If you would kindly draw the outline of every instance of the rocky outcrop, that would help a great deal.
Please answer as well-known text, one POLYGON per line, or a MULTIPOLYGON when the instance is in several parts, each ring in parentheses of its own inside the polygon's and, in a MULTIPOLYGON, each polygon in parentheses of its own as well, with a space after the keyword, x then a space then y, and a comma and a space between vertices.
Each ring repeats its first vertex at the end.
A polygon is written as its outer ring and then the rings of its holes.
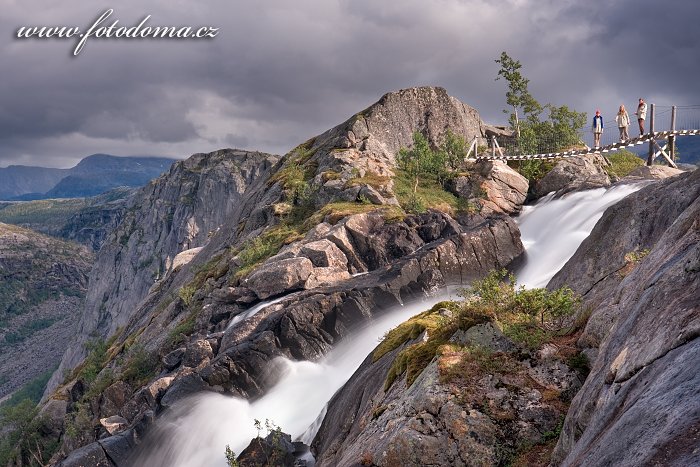
POLYGON ((110 233, 109 240, 100 251, 90 278, 90 288, 86 298, 85 311, 80 320, 78 338, 68 349, 57 371, 47 387, 47 393, 54 389, 65 372, 73 368, 85 355, 85 343, 89 336, 109 336, 129 320, 154 283, 171 267, 173 260, 179 252, 204 245, 212 232, 226 222, 236 223, 241 214, 241 202, 249 187, 263 183, 273 165, 278 161, 278 157, 260 153, 231 150, 223 150, 208 154, 197 154, 186 160, 174 164, 167 174, 152 182, 132 197, 126 207, 127 211, 118 227, 110 233))
POLYGON ((650 180, 656 180, 668 178, 683 173, 684 171, 676 168, 656 165, 650 166, 643 165, 635 169, 624 178, 627 180, 641 179, 650 180))
MULTIPOLYGON (((430 211, 421 215, 408 215, 395 205, 391 183, 395 152, 411 145, 414 131, 422 131, 435 146, 448 129, 469 139, 483 131, 476 111, 452 98, 442 88, 417 88, 388 94, 376 104, 337 127, 297 147, 281 160, 273 156, 237 151, 221 151, 207 155, 197 155, 172 167, 171 172, 134 195, 120 224, 100 251, 79 333, 83 342, 90 333, 106 336, 120 329, 113 341, 105 373, 121 374, 130 348, 140 348, 158 359, 148 384, 132 390, 124 404, 106 403, 104 394, 91 404, 92 423, 117 415, 128 421, 128 428, 98 443, 132 432, 145 414, 157 413, 200 391, 218 391, 249 398, 261 396, 276 380, 269 363, 278 356, 316 361, 357 326, 391 307, 432 293, 448 284, 464 284, 517 261, 524 252, 516 224, 509 217, 461 215, 459 222, 445 213, 430 211), (180 255, 181 265, 172 267, 177 254, 201 247, 196 256, 180 255)), ((76 364, 84 353, 80 341, 64 357, 62 370, 76 364)), ((102 428, 87 434, 94 437, 102 428)))
MULTIPOLYGON (((554 455, 554 463, 565 466, 582 465, 590 466, 697 465, 700 461, 697 441, 700 424, 700 399, 697 392, 700 382, 697 366, 700 347, 700 172, 678 176, 642 190, 614 207, 616 220, 609 209, 593 231, 599 238, 602 232, 619 234, 616 240, 624 245, 644 247, 650 250, 646 256, 637 257, 631 268, 617 270, 624 273, 615 286, 607 282, 608 296, 594 309, 593 314, 607 316, 610 323, 608 332, 600 333, 603 340, 589 377, 573 401, 554 455), (604 228, 618 223, 631 233, 604 228)), ((601 253, 586 259, 586 268, 611 272, 610 256, 616 264, 623 264, 619 247, 607 252, 599 243, 601 253)), ((576 275, 570 262, 567 271, 561 272, 559 282, 576 275)), ((595 287, 596 281, 586 278, 595 287)))
POLYGON ((413 146, 412 134, 417 131, 422 133, 435 148, 441 143, 447 130, 470 141, 476 136, 483 136, 486 128, 476 110, 448 95, 445 89, 438 87, 419 87, 392 92, 385 95, 376 103, 336 127, 329 130, 310 141, 305 151, 312 154, 311 161, 316 163, 318 168, 312 182, 320 188, 318 199, 324 203, 334 199, 353 201, 363 195, 375 204, 398 204, 392 191, 393 183, 390 178, 394 174, 396 153, 402 148, 409 148, 413 146), (366 181, 367 176, 386 178, 379 183, 366 181))
MULTIPOLYGON (((317 360, 357 325, 389 308, 433 292, 450 284, 465 284, 495 268, 507 266, 522 255, 523 249, 515 223, 508 218, 493 219, 475 228, 464 228, 444 213, 433 212, 411 217, 402 222, 387 223, 380 212, 352 216, 332 228, 320 240, 314 235, 287 249, 315 257, 325 240, 337 237, 350 238, 346 255, 359 258, 359 267, 367 273, 332 284, 319 286, 298 282, 300 266, 286 268, 291 264, 303 263, 311 269, 309 278, 327 266, 314 267, 311 260, 303 256, 268 261, 252 274, 244 287, 255 287, 258 294, 256 275, 282 267, 295 281, 276 283, 282 300, 259 309, 249 316, 252 305, 223 302, 219 299, 205 299, 201 321, 208 320, 215 339, 217 351, 210 362, 196 368, 195 373, 211 387, 246 397, 256 397, 274 382, 264 369, 266 364, 279 355, 301 360, 317 360)), ((158 338, 155 332, 171 318, 164 314, 156 318, 144 335, 158 338)), ((175 372, 186 371, 187 376, 201 359, 196 360, 188 366, 181 364, 175 372)), ((181 384, 188 385, 192 383, 177 376, 169 392, 181 384)), ((137 329, 139 324, 129 324, 137 329)))
POLYGON ((558 162, 554 168, 535 184, 533 193, 536 198, 544 196, 554 191, 556 197, 561 196, 572 191, 606 187, 611 184, 610 179, 604 168, 608 164, 600 154, 590 154, 583 156, 566 158, 558 162))
POLYGON ((55 368, 75 332, 75 321, 87 289, 87 275, 92 265, 93 255, 91 251, 82 246, 53 238, 19 227, 0 223, 0 355, 0 398, 6 396, 38 376, 55 368))
POLYGON ((580 341, 583 347, 597 348, 618 317, 613 308, 601 307, 602 303, 613 295, 618 286, 651 249, 655 247, 664 233, 700 195, 700 170, 677 176, 649 186, 629 196, 607 209, 591 233, 582 243, 575 254, 551 280, 547 287, 553 289, 568 285, 583 296, 585 305, 593 311, 580 341))
POLYGON ((448 182, 448 189, 460 198, 472 203, 475 209, 485 216, 496 214, 511 214, 519 212, 527 196, 529 183, 527 179, 501 161, 488 161, 474 164, 469 167, 469 174, 456 177, 448 182))
POLYGON ((500 465, 508 461, 514 452, 525 446, 537 445, 554 432, 565 410, 562 394, 573 393, 580 387, 579 375, 550 353, 544 352, 531 358, 520 358, 518 346, 503 335, 494 324, 487 322, 456 333, 451 340, 457 346, 445 350, 428 365, 412 384, 408 385, 403 375, 387 389, 385 384, 395 357, 405 347, 400 347, 376 360, 370 355, 340 391, 331 400, 324 420, 312 444, 318 466, 349 466, 356 465, 395 466, 449 465, 454 466, 481 465, 500 465), (486 369, 486 360, 499 362, 486 369))

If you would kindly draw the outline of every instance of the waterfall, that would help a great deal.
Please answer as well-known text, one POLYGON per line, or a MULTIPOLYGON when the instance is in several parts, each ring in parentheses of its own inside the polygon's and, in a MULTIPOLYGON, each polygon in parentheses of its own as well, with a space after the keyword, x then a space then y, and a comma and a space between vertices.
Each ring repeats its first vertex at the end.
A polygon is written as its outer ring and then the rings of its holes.
POLYGON ((517 221, 521 232, 521 239, 526 250, 526 262, 517 273, 518 284, 528 288, 545 287, 549 281, 573 255, 583 240, 587 237, 606 209, 628 195, 640 189, 644 183, 618 185, 608 189, 602 188, 572 193, 555 200, 550 194, 534 205, 524 207, 517 221))
MULTIPOLYGON (((396 308, 370 323, 339 344, 320 362, 295 361, 279 358, 270 363, 284 376, 265 396, 251 403, 245 400, 214 393, 203 393, 183 401, 158 420, 156 429, 147 438, 148 450, 134 463, 138 466, 173 467, 226 466, 224 451, 227 444, 237 453, 241 452, 258 433, 254 427, 254 420, 270 420, 295 439, 310 441, 318 429, 328 402, 336 391, 346 382, 387 331, 438 302, 455 296, 446 291, 441 295, 396 308)), ((638 184, 573 193, 559 199, 545 198, 533 206, 526 206, 518 220, 527 254, 527 261, 519 274, 519 283, 529 287, 544 286, 572 255, 600 218, 605 209, 642 186, 638 184)))

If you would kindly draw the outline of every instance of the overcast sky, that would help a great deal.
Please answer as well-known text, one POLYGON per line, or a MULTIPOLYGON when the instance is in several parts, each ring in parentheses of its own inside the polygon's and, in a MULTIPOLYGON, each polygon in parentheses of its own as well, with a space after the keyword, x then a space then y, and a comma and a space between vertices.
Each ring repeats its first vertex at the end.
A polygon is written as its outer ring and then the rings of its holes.
POLYGON ((110 3, 76 1, 0 0, 0 167, 15 164, 69 167, 86 155, 99 152, 121 155, 166 155, 180 158, 229 146, 280 153, 342 121, 379 99, 385 92, 418 85, 438 85, 477 110, 489 123, 504 123, 505 82, 494 80, 499 67, 494 61, 504 50, 521 62, 532 93, 542 103, 566 104, 591 115, 597 106, 610 117, 621 102, 633 108, 639 95, 659 104, 700 104, 700 27, 700 0, 615 0, 611 1, 551 0, 263 0, 224 0, 201 2, 177 0, 133 0, 110 3), (108 23, 118 18, 120 25, 133 26, 150 13, 149 25, 210 26, 219 28, 218 36, 209 40, 164 40, 90 39, 77 58, 71 55, 78 39, 48 40, 15 40, 19 26, 78 26, 85 31, 107 7, 115 10, 108 23))

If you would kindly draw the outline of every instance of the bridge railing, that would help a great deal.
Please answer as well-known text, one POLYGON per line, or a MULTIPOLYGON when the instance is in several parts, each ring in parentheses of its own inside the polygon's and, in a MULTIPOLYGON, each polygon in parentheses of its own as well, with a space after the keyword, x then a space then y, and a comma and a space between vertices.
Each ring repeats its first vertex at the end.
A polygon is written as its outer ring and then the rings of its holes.
MULTIPOLYGON (((603 153, 617 151, 644 143, 648 145, 648 150, 641 151, 647 159, 647 164, 651 165, 656 157, 663 156, 671 166, 676 166, 673 164, 676 134, 667 132, 675 130, 700 130, 700 105, 678 106, 658 106, 650 103, 644 130, 644 135, 640 135, 637 119, 633 111, 630 115, 630 125, 628 129, 628 141, 636 144, 620 145, 620 134, 616 121, 612 119, 604 121, 604 129, 599 146, 603 153), (667 140, 660 143, 656 140, 667 140)), ((495 138, 478 137, 473 140, 470 149, 470 158, 541 159, 586 154, 590 148, 596 147, 589 121, 585 128, 576 135, 568 135, 553 131, 548 135, 548 129, 543 127, 545 134, 538 134, 534 140, 525 135, 520 138, 502 136, 495 138), (572 153, 572 148, 579 150, 572 153)), ((698 134, 695 131, 681 134, 698 134)))

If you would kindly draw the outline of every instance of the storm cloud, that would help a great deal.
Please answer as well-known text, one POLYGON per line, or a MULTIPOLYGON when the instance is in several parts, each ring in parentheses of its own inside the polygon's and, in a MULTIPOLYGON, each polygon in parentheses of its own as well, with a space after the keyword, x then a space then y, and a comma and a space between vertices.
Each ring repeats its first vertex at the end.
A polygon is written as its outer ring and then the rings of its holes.
POLYGON ((700 3, 695 0, 620 0, 613 2, 585 2, 565 0, 402 0, 297 0, 182 2, 128 0, 114 4, 69 0, 48 7, 41 1, 0 0, 0 61, 3 71, 0 83, 0 166, 15 164, 69 167, 86 155, 99 152, 121 155, 159 155, 183 157, 228 146, 280 153, 338 123, 377 100, 384 92, 417 85, 439 85, 477 109, 488 122, 505 123, 505 83, 494 80, 499 66, 494 61, 503 50, 522 62, 533 95, 543 103, 565 104, 590 114, 597 107, 610 116, 621 102, 632 108, 640 95, 660 104, 700 104, 698 88, 700 37, 695 23, 700 16, 700 3), (218 26, 218 36, 208 40, 90 39, 78 57, 71 56, 77 40, 15 39, 19 26, 78 26, 84 30, 107 8, 115 8, 112 18, 129 27, 151 14, 150 25, 218 26))

